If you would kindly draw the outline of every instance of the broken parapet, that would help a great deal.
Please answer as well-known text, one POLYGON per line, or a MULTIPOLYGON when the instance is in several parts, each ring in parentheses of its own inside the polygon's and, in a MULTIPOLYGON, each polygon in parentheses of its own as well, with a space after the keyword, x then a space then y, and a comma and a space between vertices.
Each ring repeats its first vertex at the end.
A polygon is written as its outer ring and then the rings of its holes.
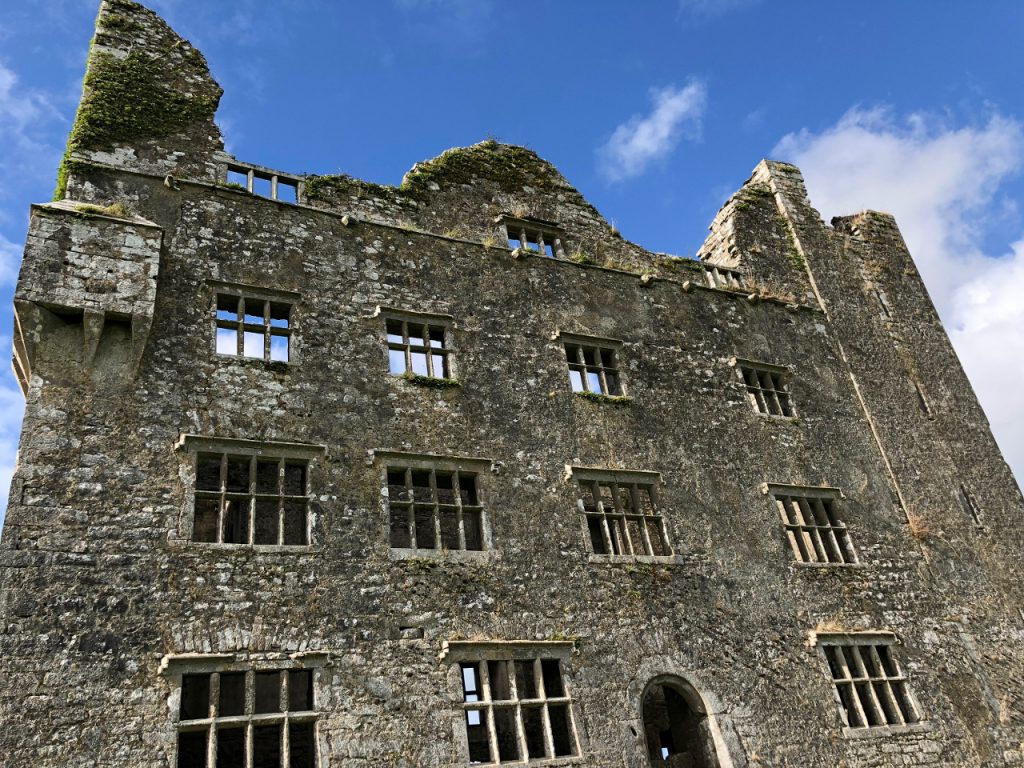
POLYGON ((104 0, 101 6, 87 64, 81 100, 58 177, 55 199, 63 199, 74 182, 76 162, 96 163, 153 174, 182 176, 215 181, 218 170, 214 154, 223 148, 222 136, 213 119, 223 91, 210 74, 204 55, 179 36, 157 14, 130 0, 104 0))

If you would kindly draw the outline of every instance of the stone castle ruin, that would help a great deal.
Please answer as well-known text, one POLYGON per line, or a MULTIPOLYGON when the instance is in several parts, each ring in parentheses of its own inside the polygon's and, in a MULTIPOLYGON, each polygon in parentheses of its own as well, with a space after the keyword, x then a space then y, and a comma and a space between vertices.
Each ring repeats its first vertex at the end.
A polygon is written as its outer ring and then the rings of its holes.
POLYGON ((221 93, 202 55, 150 11, 129 0, 103 0, 55 201, 34 205, 16 294, 14 366, 26 398, 24 428, 0 550, 0 760, 12 768, 351 768, 507 765, 722 768, 1024 765, 1024 601, 1020 575, 1024 504, 892 217, 871 211, 823 223, 795 166, 765 160, 719 211, 697 261, 664 256, 627 241, 548 163, 524 148, 488 141, 415 164, 397 188, 340 176, 298 176, 243 162, 226 153, 213 118, 221 93))

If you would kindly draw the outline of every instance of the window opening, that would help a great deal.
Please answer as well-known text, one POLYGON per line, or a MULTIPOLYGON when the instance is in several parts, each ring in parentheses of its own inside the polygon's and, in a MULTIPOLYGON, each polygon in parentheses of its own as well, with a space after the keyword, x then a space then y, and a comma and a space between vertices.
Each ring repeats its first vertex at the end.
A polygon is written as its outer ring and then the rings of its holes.
POLYGON ((308 460, 276 458, 265 455, 235 455, 225 452, 199 452, 196 457, 196 478, 194 504, 193 540, 199 542, 250 545, 308 545, 309 512, 308 460))
POLYGON ((315 709, 313 671, 308 669, 272 669, 206 673, 182 675, 177 726, 177 768, 316 768, 318 762, 314 728, 319 714, 315 709))
POLYGON ((518 248, 540 254, 550 258, 565 258, 564 246, 562 240, 561 232, 554 226, 543 226, 534 221, 499 217, 499 221, 503 223, 510 248, 514 249, 518 248))
POLYGON ((737 269, 733 269, 711 264, 704 263, 704 270, 709 287, 739 290, 748 288, 748 283, 743 273, 737 269))
POLYGON ((388 318, 386 322, 386 329, 390 372, 394 375, 403 375, 408 374, 432 378, 445 379, 452 379, 449 357, 451 350, 446 347, 446 329, 445 325, 394 318, 388 318))
POLYGON ((388 502, 391 547, 402 549, 461 550, 484 550, 483 511, 477 487, 477 474, 463 470, 451 470, 387 465, 388 502))
POLYGON ((909 692, 907 681, 892 652, 893 641, 875 637, 862 639, 852 635, 819 637, 819 643, 827 661, 846 725, 854 729, 908 725, 920 722, 920 716, 909 692))
POLYGON ((508 762, 530 763, 536 761, 577 755, 579 751, 575 731, 571 699, 565 684, 561 659, 541 656, 517 656, 513 658, 461 662, 459 666, 463 692, 463 709, 471 764, 500 764, 508 762))
POLYGON ((579 492, 578 504, 585 516, 592 553, 628 557, 639 555, 663 557, 670 556, 674 553, 668 540, 664 522, 656 507, 654 483, 626 482, 597 479, 589 476, 577 477, 579 492))
POLYGON ((960 496, 961 502, 964 508, 970 515, 977 526, 983 526, 980 508, 975 498, 965 485, 960 484, 960 496))
POLYGON ((251 193, 271 199, 294 204, 298 203, 298 189, 299 179, 269 171, 258 170, 254 167, 236 164, 229 164, 227 168, 226 181, 230 184, 238 184, 251 193))
POLYGON ((796 413, 791 401, 787 381, 790 375, 787 370, 775 367, 761 366, 747 362, 736 363, 737 375, 745 387, 750 401, 757 412, 774 416, 795 417, 796 413))
POLYGON ((217 297, 215 315, 216 337, 216 350, 218 354, 258 359, 270 362, 289 362, 291 334, 291 305, 287 303, 241 295, 219 293, 217 297))
POLYGON ((846 525, 839 517, 836 504, 838 493, 817 493, 802 495, 782 486, 772 488, 771 493, 783 523, 786 535, 796 560, 804 563, 851 564, 857 562, 856 553, 851 543, 846 525))
POLYGON ((573 392, 579 392, 613 396, 622 396, 622 389, 620 384, 617 351, 613 348, 568 342, 564 345, 569 371, 570 384, 573 392))
POLYGON ((720 768, 705 714, 691 708, 685 697, 668 683, 651 685, 645 693, 642 705, 642 715, 650 766, 685 766, 689 768, 720 768))

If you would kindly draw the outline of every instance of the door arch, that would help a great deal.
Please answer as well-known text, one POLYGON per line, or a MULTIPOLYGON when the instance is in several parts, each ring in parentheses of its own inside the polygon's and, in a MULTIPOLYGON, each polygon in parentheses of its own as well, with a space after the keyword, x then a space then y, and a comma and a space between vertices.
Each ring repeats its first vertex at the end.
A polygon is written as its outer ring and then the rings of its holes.
POLYGON ((702 697, 686 680, 672 676, 660 676, 650 681, 645 688, 641 701, 641 714, 650 765, 667 768, 726 768, 719 759, 713 726, 702 697))

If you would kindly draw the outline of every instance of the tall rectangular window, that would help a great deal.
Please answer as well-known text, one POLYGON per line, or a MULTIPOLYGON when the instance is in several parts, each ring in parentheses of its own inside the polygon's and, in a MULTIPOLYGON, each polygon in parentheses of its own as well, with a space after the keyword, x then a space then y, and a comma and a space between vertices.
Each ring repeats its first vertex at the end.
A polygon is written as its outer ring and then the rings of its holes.
POLYGON ((477 474, 473 472, 426 467, 417 468, 389 463, 387 467, 388 501, 391 547, 401 549, 449 550, 484 550, 483 510, 477 487, 477 474))
POLYGON ((270 362, 290 362, 292 357, 292 303, 236 293, 218 293, 216 297, 215 315, 216 353, 223 355, 264 360, 270 362))
POLYGON ((611 396, 619 396, 623 395, 619 369, 619 345, 613 342, 605 342, 562 334, 572 392, 611 396))
POLYGON ((741 360, 733 361, 739 379, 745 387, 752 406, 759 413, 776 416, 795 417, 796 413, 791 401, 788 385, 791 373, 787 368, 768 364, 741 360))
POLYGON ((485 644, 460 643, 453 660, 457 661, 462 691, 462 708, 465 725, 468 763, 491 765, 511 763, 526 764, 579 755, 580 751, 573 710, 573 703, 565 677, 565 665, 572 645, 553 643, 520 643, 492 648, 485 644))
POLYGON ((585 517, 591 550, 594 554, 617 556, 627 558, 638 556, 669 557, 674 554, 668 539, 663 518, 656 505, 656 473, 622 473, 574 468, 573 474, 579 490, 578 505, 585 517))
POLYGON ((912 725, 922 721, 910 693, 907 680, 893 654, 894 639, 887 635, 818 635, 818 644, 827 662, 839 701, 843 718, 848 728, 857 729, 912 725))
POLYGON ((316 742, 316 722, 319 716, 315 702, 314 670, 299 668, 241 668, 235 664, 221 671, 182 673, 176 725, 177 735, 177 768, 316 768, 319 764, 316 742))
POLYGON ((783 524, 786 536, 796 560, 803 563, 850 564, 857 562, 856 554, 849 537, 847 527, 840 517, 838 508, 840 493, 834 489, 811 489, 779 485, 768 485, 769 489, 783 524))
POLYGON ((293 443, 260 443, 253 441, 185 435, 182 439, 192 457, 195 473, 191 540, 195 542, 240 545, 310 545, 310 506, 312 498, 309 475, 311 460, 322 452, 321 446, 293 443))

